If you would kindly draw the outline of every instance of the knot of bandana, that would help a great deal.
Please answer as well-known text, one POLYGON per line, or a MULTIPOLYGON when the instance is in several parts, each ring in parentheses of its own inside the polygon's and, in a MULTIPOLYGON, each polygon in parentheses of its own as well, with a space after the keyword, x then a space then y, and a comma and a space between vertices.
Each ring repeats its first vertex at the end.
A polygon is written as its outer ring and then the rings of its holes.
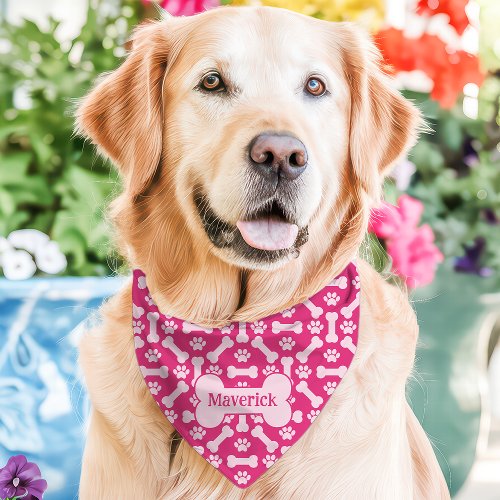
POLYGON ((258 479, 307 431, 326 404, 350 366, 357 346, 359 317, 360 283, 356 267, 352 262, 336 279, 305 302, 278 313, 251 323, 232 323, 222 328, 207 328, 161 313, 150 295, 143 272, 135 269, 133 277, 133 327, 136 355, 141 372, 153 397, 164 414, 185 440, 204 458, 238 487, 246 488, 258 479))

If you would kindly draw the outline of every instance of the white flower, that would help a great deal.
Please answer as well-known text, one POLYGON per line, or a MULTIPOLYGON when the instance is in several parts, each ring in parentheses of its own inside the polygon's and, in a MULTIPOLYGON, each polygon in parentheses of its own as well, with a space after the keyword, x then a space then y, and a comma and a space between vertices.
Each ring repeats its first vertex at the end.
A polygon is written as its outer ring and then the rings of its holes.
POLYGON ((17 248, 22 249, 34 254, 38 251, 38 249, 47 244, 50 240, 48 236, 42 232, 35 229, 20 229, 22 230, 17 230, 10 233, 7 238, 11 245, 17 248))
POLYGON ((30 278, 36 273, 36 266, 30 254, 24 250, 7 250, 2 255, 2 262, 3 272, 6 278, 10 280, 21 280, 30 278))
POLYGON ((50 241, 45 245, 40 246, 35 252, 35 258, 36 264, 41 271, 50 274, 56 274, 64 271, 67 265, 67 261, 65 255, 60 250, 58 243, 54 241, 50 241))

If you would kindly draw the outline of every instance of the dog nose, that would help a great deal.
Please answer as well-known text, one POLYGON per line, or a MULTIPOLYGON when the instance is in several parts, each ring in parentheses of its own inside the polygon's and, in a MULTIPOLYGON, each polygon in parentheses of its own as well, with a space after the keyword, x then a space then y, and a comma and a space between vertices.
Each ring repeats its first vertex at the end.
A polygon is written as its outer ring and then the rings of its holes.
POLYGON ((307 152, 303 143, 296 138, 290 135, 282 135, 263 133, 254 138, 250 144, 249 151, 250 156, 253 165, 258 172, 265 177, 276 176, 283 177, 289 180, 294 180, 302 174, 307 166, 307 152))

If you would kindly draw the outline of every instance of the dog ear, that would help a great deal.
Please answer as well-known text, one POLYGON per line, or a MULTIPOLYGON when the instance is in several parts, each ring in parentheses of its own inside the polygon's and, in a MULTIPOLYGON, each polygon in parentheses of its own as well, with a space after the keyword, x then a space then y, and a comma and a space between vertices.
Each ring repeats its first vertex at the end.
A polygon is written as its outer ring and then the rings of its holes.
POLYGON ((125 179, 125 189, 131 197, 142 193, 153 178, 159 165, 162 153, 163 103, 162 95, 163 83, 166 70, 169 43, 167 39, 165 22, 151 22, 140 26, 134 31, 131 41, 131 49, 127 58, 119 68, 104 77, 83 100, 76 113, 78 133, 89 137, 98 146, 100 151, 110 158, 118 167, 125 179))
POLYGON ((407 152, 416 141, 418 129, 422 122, 419 110, 398 92, 389 78, 381 69, 381 55, 368 35, 355 25, 340 23, 344 70, 350 87, 351 97, 350 132, 350 145, 349 150, 352 167, 364 190, 376 201, 380 200, 383 177, 390 172, 390 167, 407 152))

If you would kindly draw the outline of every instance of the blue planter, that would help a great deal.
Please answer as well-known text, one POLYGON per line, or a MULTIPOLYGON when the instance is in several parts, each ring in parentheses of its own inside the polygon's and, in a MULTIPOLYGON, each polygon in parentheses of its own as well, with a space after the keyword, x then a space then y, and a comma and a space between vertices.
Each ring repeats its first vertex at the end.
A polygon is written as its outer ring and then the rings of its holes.
MULTIPOLYGON (((49 485, 45 499, 50 500, 65 500, 77 498, 84 434, 84 421, 88 411, 88 405, 78 372, 76 347, 79 335, 83 329, 77 327, 122 285, 123 280, 118 278, 42 278, 19 282, 0 280, 0 467, 13 455, 21 453, 38 464, 49 485)), ((481 345, 480 332, 487 316, 500 308, 500 302, 498 282, 461 275, 441 269, 434 284, 415 293, 415 304, 420 325, 420 345, 417 355, 416 369, 420 376, 408 385, 408 395, 417 416, 437 445, 437 455, 451 490, 454 494, 463 483, 474 460, 477 440, 480 430, 481 404, 478 381, 482 367, 477 363, 475 354, 481 345)))
POLYGON ((13 282, 0 279, 0 468, 5 464, 9 456, 22 453, 38 465, 49 486, 45 497, 49 500, 65 500, 77 498, 84 433, 84 418, 89 410, 78 372, 76 343, 78 335, 78 325, 110 295, 118 289, 122 281, 117 278, 41 278, 18 282, 13 282))

